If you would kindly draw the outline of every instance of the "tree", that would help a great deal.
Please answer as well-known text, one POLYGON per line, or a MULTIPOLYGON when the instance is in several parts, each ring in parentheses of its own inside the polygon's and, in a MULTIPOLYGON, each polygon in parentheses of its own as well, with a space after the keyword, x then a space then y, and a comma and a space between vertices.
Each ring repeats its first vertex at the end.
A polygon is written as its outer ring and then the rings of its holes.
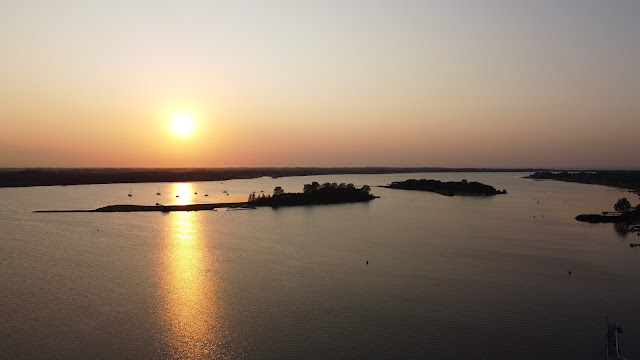
POLYGON ((618 200, 614 206, 614 210, 619 211, 623 213, 627 212, 630 210, 631 206, 630 202, 626 199, 628 198, 622 198, 618 200))
POLYGON ((280 196, 284 194, 284 191, 282 187, 278 186, 276 187, 275 187, 273 192, 273 196, 280 196))
POLYGON ((371 189, 370 186, 366 185, 363 185, 362 190, 363 191, 368 193, 368 191, 369 193, 371 189))

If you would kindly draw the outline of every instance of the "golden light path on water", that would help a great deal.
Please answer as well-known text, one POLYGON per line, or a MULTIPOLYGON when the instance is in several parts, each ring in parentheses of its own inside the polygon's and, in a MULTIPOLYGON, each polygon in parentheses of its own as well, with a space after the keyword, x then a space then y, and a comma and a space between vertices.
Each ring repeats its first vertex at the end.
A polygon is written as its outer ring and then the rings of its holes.
POLYGON ((176 183, 173 191, 176 195, 176 205, 184 205, 191 204, 194 196, 194 190, 192 184, 188 183, 176 183))
MULTIPOLYGON (((218 340, 216 334, 216 314, 215 279, 212 272, 213 258, 207 251, 196 212, 180 212, 167 214, 163 259, 161 291, 165 306, 163 314, 166 332, 164 340, 173 359, 217 358, 214 349, 218 340)), ((191 202, 193 191, 192 184, 177 183, 174 190, 179 196, 179 204, 187 204, 191 202)))

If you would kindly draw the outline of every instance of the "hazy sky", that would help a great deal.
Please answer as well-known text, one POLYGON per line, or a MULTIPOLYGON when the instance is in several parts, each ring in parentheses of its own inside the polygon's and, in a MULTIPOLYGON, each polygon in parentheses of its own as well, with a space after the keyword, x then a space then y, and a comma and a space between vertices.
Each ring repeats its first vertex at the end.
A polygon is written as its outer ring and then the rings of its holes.
POLYGON ((0 5, 0 167, 50 166, 81 167, 356 166, 542 167, 640 167, 640 1, 563 0, 535 1, 236 1, 4 1, 0 5), (176 113, 188 113, 196 120, 194 135, 181 138, 172 133, 168 124, 176 113))

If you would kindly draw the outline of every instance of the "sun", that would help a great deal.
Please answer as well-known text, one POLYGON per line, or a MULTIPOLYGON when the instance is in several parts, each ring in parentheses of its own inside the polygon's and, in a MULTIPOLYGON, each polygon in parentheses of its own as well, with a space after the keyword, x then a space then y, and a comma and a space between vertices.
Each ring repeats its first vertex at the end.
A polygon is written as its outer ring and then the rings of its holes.
POLYGON ((180 113, 171 118, 171 131, 177 136, 184 137, 189 136, 193 134, 195 130, 195 122, 192 116, 188 114, 184 113, 180 113))

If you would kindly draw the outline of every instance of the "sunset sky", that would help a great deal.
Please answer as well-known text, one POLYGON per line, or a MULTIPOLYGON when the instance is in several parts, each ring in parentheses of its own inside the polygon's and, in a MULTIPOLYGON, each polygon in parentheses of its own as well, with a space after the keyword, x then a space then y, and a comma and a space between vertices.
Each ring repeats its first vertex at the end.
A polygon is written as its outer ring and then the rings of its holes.
POLYGON ((155 1, 4 1, 0 5, 0 167, 209 167, 282 166, 435 166, 458 167, 640 167, 640 1, 559 0, 555 1, 155 1), (170 124, 177 118, 193 122, 192 132, 170 124))

